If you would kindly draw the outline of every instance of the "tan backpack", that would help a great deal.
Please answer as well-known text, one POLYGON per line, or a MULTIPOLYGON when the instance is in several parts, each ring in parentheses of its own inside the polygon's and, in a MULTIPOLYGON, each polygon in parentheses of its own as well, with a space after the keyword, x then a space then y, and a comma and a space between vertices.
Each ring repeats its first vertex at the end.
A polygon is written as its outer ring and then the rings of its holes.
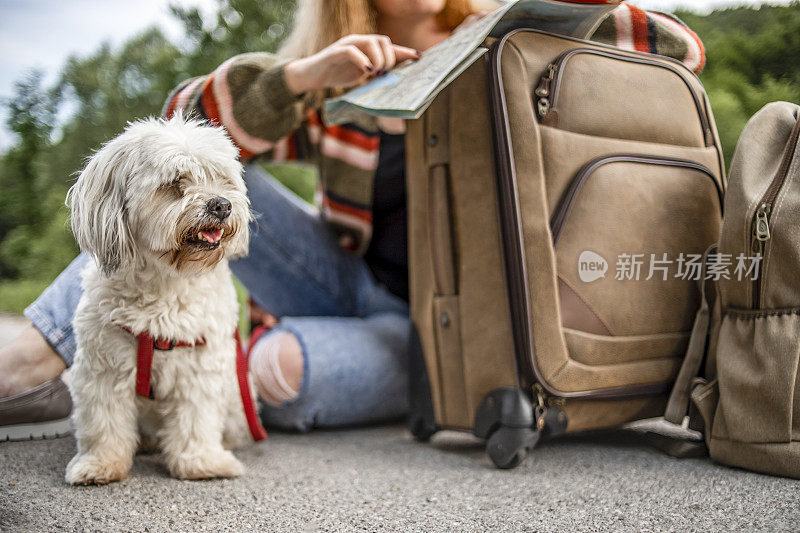
POLYGON ((725 202, 725 216, 718 248, 707 256, 706 301, 698 315, 689 349, 666 413, 668 420, 679 424, 687 413, 690 392, 695 415, 692 422, 704 433, 711 457, 722 463, 762 472, 800 478, 800 264, 800 106, 783 102, 768 105, 750 120, 740 138, 732 164, 725 202), (701 372, 705 378, 694 379, 701 372))
MULTIPOLYGON (((486 439, 489 456, 500 467, 514 467, 540 437, 617 425, 662 414, 669 390, 682 363, 700 296, 696 283, 679 272, 690 255, 698 260, 719 235, 722 213, 723 159, 708 99, 698 78, 679 62, 533 29, 516 29, 490 40, 491 50, 447 87, 419 120, 409 122, 407 136, 411 313, 415 328, 411 365, 412 432, 423 441, 439 429, 462 429, 486 439)), ((572 10, 590 10, 589 5, 570 4, 572 10)))

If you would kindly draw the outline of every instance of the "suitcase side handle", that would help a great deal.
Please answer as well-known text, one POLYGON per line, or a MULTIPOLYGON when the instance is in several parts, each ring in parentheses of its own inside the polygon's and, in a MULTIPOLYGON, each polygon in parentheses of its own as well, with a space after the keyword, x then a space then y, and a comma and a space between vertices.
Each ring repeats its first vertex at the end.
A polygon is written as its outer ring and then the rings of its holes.
POLYGON ((455 265, 455 253, 453 227, 453 215, 450 199, 450 158, 449 141, 450 119, 450 105, 449 90, 444 90, 438 97, 438 105, 432 107, 425 116, 425 131, 427 159, 429 165, 428 172, 428 210, 429 222, 428 226, 430 251, 433 265, 436 296, 449 296, 456 295, 458 286, 455 265))
POLYGON ((429 211, 430 221, 429 228, 430 234, 429 238, 436 290, 436 294, 440 296, 451 296, 457 293, 453 251, 452 224, 448 185, 448 165, 441 164, 431 167, 429 177, 429 211))

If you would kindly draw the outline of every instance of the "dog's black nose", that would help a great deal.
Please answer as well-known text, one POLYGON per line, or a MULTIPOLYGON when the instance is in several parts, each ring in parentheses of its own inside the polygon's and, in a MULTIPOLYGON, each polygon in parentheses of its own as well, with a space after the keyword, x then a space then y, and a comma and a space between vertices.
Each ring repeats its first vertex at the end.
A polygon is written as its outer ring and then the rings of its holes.
POLYGON ((208 201, 207 205, 207 209, 209 213, 215 216, 220 220, 224 220, 230 215, 232 206, 230 201, 222 197, 215 197, 208 201))

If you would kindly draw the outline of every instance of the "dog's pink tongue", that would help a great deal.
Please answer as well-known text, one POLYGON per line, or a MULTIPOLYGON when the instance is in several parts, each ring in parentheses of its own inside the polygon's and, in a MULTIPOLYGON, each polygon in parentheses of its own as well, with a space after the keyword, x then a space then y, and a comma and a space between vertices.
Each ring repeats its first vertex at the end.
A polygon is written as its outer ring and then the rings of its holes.
POLYGON ((201 236, 209 243, 215 243, 219 242, 222 236, 222 229, 217 229, 215 230, 204 230, 200 232, 201 236))

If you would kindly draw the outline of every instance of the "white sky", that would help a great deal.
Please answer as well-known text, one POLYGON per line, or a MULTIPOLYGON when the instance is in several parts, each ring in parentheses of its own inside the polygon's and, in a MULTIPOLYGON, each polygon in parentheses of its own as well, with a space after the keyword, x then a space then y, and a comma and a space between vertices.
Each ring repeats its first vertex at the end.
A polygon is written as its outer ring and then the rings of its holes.
MULTIPOLYGON (((39 68, 46 72, 49 80, 55 80, 60 66, 70 54, 88 55, 105 40, 117 45, 133 34, 155 24, 161 26, 167 34, 176 37, 180 31, 168 12, 168 4, 199 5, 203 13, 213 13, 216 5, 223 0, 0 0, 0 98, 11 96, 13 83, 28 69, 39 68)), ((634 4, 643 8, 670 10, 680 7, 688 7, 697 11, 705 11, 718 7, 742 4, 761 4, 761 0, 633 0, 634 4)), ((12 140, 5 128, 5 111, 0 108, 0 150, 6 148, 12 140)), ((770 0, 770 3, 788 3, 790 0, 770 0)))

